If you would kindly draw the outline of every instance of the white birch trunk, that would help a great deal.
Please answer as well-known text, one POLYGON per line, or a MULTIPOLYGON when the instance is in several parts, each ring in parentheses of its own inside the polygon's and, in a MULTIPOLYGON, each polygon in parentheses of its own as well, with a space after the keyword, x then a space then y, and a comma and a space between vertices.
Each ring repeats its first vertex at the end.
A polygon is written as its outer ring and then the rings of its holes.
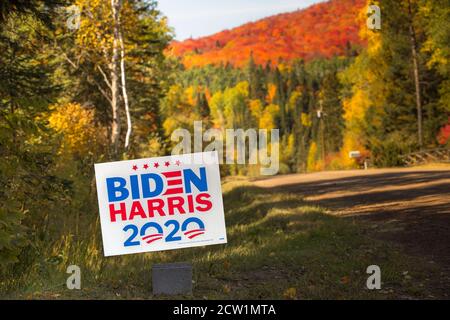
MULTIPOLYGON (((119 39, 121 51, 121 64, 120 62, 121 70, 121 75, 122 93, 125 107, 127 122, 127 129, 125 143, 125 149, 128 149, 130 143, 130 139, 132 132, 132 124, 130 112, 128 96, 126 86, 126 82, 125 59, 125 52, 122 33, 123 32, 119 31, 119 39)), ((120 22, 119 20, 119 24, 120 26, 120 22)))

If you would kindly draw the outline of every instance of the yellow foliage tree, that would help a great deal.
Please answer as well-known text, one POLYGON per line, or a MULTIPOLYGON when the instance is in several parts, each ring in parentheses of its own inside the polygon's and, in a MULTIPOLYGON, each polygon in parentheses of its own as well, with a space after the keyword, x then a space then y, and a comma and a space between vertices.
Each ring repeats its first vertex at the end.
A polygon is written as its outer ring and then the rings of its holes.
POLYGON ((259 120, 259 128, 264 129, 270 130, 276 128, 275 119, 280 110, 279 106, 275 104, 271 104, 267 106, 266 106, 259 120))
POLYGON ((312 122, 311 118, 308 114, 304 113, 301 113, 301 120, 302 126, 306 127, 310 127, 312 126, 312 122))
POLYGON ((316 142, 312 142, 308 153, 307 164, 307 171, 310 172, 323 170, 323 161, 319 160, 319 156, 318 149, 316 142))
POLYGON ((54 130, 62 136, 62 144, 59 153, 70 153, 70 154, 82 157, 94 152, 99 139, 101 139, 98 128, 96 127, 94 117, 95 117, 94 110, 84 108, 80 105, 75 103, 69 103, 65 104, 59 104, 52 107, 53 111, 48 118, 48 126, 54 130))
POLYGON ((294 134, 291 133, 287 138, 287 139, 284 138, 282 142, 283 144, 283 149, 281 150, 280 157, 281 164, 280 168, 282 173, 287 173, 291 172, 289 168, 289 167, 293 162, 295 155, 295 139, 294 134))
POLYGON ((263 106, 261 101, 257 99, 255 99, 250 101, 249 106, 252 115, 259 123, 263 110, 263 106))
POLYGON ((195 101, 196 95, 196 88, 195 90, 194 86, 189 86, 189 87, 185 89, 185 92, 186 100, 189 105, 194 106, 196 103, 196 99, 195 101))
POLYGON ((268 91, 266 99, 266 102, 270 104, 271 103, 273 102, 276 94, 277 88, 275 84, 271 83, 269 83, 267 92, 268 91))
POLYGON ((213 124, 215 128, 223 128, 225 124, 224 113, 225 102, 224 101, 224 97, 223 92, 219 91, 215 93, 214 93, 209 103, 212 119, 213 124))
POLYGON ((301 92, 295 91, 290 95, 288 105, 288 109, 290 112, 294 112, 297 104, 301 98, 302 96, 301 92))
MULTIPOLYGON (((347 69, 339 75, 340 79, 343 83, 351 84, 352 95, 343 101, 345 128, 343 140, 343 146, 340 153, 341 163, 344 168, 351 168, 356 166, 354 159, 349 159, 349 151, 356 150, 367 155, 368 151, 364 148, 366 138, 365 133, 367 124, 365 117, 370 108, 372 113, 371 122, 372 125, 380 125, 381 117, 384 114, 383 105, 385 98, 381 95, 383 90, 379 87, 383 85, 380 75, 378 74, 379 70, 385 67, 386 63, 380 56, 380 51, 382 47, 381 35, 364 27, 360 30, 360 37, 367 40, 367 49, 356 58, 354 63, 347 69)), ((361 13, 359 19, 364 22, 366 18, 367 7, 361 13)))
POLYGON ((194 93, 195 91, 193 87, 185 89, 178 85, 172 85, 162 103, 162 111, 165 118, 163 125, 166 135, 170 136, 175 129, 182 128, 191 129, 193 121, 195 120, 194 107, 193 103, 195 103, 194 93))

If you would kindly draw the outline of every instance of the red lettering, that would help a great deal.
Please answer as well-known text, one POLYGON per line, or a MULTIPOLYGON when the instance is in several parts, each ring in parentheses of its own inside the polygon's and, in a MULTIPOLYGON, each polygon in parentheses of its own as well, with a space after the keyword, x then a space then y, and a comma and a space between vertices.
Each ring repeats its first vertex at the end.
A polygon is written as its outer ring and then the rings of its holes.
POLYGON ((139 216, 144 219, 146 218, 146 215, 144 210, 140 202, 138 201, 134 201, 132 204, 129 220, 132 220, 136 217, 134 216, 139 216))
POLYGON ((169 215, 174 215, 175 213, 175 209, 177 209, 180 214, 184 214, 186 213, 183 207, 184 203, 184 199, 181 197, 171 197, 167 199, 168 205, 168 209, 169 215))
POLYGON ((202 193, 196 196, 196 202, 200 205, 195 207, 196 210, 204 212, 204 211, 208 211, 212 208, 212 204, 210 200, 206 200, 210 198, 210 195, 206 193, 202 193), (199 206, 201 205, 205 206, 203 207, 199 206))
POLYGON ((110 216, 111 222, 116 222, 116 215, 119 214, 121 215, 122 222, 127 220, 126 215, 126 208, 125 203, 121 202, 123 203, 118 204, 120 205, 120 209, 116 210, 115 206, 112 202, 112 204, 109 204, 110 216))
POLYGON ((149 212, 149 218, 153 218, 154 216, 154 211, 156 210, 160 216, 165 216, 165 214, 163 210, 164 205, 164 201, 161 199, 152 199, 147 201, 148 208, 149 212))
POLYGON ((188 195, 187 197, 188 201, 188 209, 189 213, 193 213, 194 212, 194 208, 193 197, 192 195, 188 195))

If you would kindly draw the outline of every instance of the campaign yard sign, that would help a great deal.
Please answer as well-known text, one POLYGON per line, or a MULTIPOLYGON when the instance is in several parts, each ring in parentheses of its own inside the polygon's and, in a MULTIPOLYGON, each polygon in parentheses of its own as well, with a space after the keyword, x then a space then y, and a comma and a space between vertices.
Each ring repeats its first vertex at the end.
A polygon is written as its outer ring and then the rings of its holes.
POLYGON ((201 153, 134 160, 95 164, 95 170, 104 252, 105 256, 109 256, 166 250, 225 243, 227 242, 217 151, 201 153))

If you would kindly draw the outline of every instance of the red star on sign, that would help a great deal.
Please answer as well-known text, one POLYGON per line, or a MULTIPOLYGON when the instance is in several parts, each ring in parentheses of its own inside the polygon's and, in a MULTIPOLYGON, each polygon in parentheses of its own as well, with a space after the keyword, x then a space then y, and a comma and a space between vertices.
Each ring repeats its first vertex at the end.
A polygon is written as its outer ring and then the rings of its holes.
POLYGON ((143 168, 147 170, 149 166, 146 164, 144 164, 143 168))
POLYGON ((170 162, 165 162, 165 166, 168 167, 170 166, 170 162))
POLYGON ((157 168, 159 167, 159 163, 154 163, 154 167, 157 168))
POLYGON ((176 162, 177 167, 178 166, 180 166, 180 162, 181 163, 178 159, 176 162))
POLYGON ((139 168, 137 167, 139 166, 133 165, 132 169, 135 171, 139 168))

